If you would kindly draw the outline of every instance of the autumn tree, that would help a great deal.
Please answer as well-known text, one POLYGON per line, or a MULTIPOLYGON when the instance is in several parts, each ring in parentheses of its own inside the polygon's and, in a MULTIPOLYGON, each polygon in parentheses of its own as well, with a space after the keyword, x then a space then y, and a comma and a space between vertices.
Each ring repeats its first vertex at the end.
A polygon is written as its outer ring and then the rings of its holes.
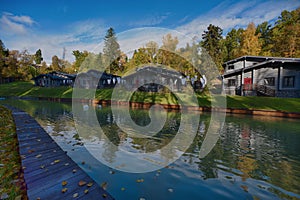
POLYGON ((22 78, 24 80, 29 80, 37 75, 37 71, 36 67, 33 66, 34 60, 34 55, 30 54, 30 52, 29 51, 25 49, 24 51, 20 52, 18 62, 18 76, 22 78))
POLYGON ((105 66, 109 68, 108 69, 109 73, 113 73, 113 72, 118 70, 119 64, 119 60, 121 53, 120 46, 118 42, 117 43, 117 38, 115 32, 113 28, 109 28, 107 31, 106 36, 105 34, 103 53, 105 62, 105 66))
POLYGON ((65 66, 63 60, 59 59, 58 56, 54 55, 52 58, 52 63, 50 67, 50 69, 54 71, 58 71, 63 72, 65 70, 65 66))
POLYGON ((2 72, 6 65, 5 61, 9 53, 7 52, 9 52, 7 48, 6 50, 4 43, 3 44, 2 40, 0 40, 0 79, 2 76, 2 72))
POLYGON ((260 55, 261 49, 261 44, 259 40, 260 34, 256 34, 256 28, 254 23, 250 23, 242 34, 241 47, 239 53, 240 51, 240 56, 247 55, 251 55, 255 56, 260 55))
POLYGON ((8 55, 5 60, 5 64, 2 70, 2 76, 5 77, 11 77, 18 78, 19 76, 18 71, 19 65, 18 60, 20 56, 19 53, 19 51, 15 50, 11 50, 13 51, 9 51, 8 55))
POLYGON ((158 48, 158 44, 156 43, 157 42, 151 41, 147 43, 146 46, 146 52, 148 55, 151 63, 153 63, 157 62, 157 60, 155 61, 156 56, 157 58, 158 48))
POLYGON ((162 45, 159 49, 157 53, 157 62, 160 64, 166 65, 176 69, 176 66, 173 64, 176 63, 176 57, 175 53, 177 46, 177 45, 179 42, 178 38, 177 37, 173 37, 169 32, 167 35, 163 36, 162 41, 163 44, 162 45))
POLYGON ((75 62, 73 64, 73 68, 75 72, 78 72, 81 66, 81 65, 88 55, 88 53, 89 52, 85 51, 82 52, 78 50, 74 50, 72 53, 75 58, 75 62))

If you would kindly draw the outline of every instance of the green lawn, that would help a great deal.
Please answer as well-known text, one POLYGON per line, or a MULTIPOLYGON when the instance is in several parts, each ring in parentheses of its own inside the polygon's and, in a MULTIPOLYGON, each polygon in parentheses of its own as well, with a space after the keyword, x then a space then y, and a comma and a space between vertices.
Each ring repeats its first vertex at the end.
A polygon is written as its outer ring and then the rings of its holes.
MULTIPOLYGON (((227 108, 253 109, 274 110, 293 112, 300 112, 300 98, 283 98, 261 97, 251 97, 231 96, 227 96, 227 108)), ((69 87, 58 87, 52 88, 36 87, 30 82, 13 82, 15 83, 4 84, 0 85, 0 96, 36 97, 44 97, 67 98, 72 98, 72 94, 73 90, 69 87)), ((178 101, 173 94, 167 93, 155 93, 135 92, 131 97, 131 102, 146 102, 150 103, 173 104, 177 104, 178 101)), ((95 98, 101 100, 110 100, 111 98, 113 89, 102 89, 96 91, 95 98)), ((197 94, 198 101, 200 106, 206 107, 210 107, 211 105, 212 98, 208 96, 197 94)), ((188 95, 182 94, 178 96, 186 101, 190 100, 188 95)), ((127 94, 125 90, 124 92, 121 92, 119 96, 123 97, 127 94)), ((91 89, 91 91, 83 90, 83 92, 87 94, 93 92, 91 89)))

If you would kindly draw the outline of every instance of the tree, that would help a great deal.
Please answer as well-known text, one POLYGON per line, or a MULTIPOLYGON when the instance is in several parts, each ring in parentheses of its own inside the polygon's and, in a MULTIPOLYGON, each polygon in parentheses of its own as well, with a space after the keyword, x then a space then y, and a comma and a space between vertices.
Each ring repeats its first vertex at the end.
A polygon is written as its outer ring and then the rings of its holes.
POLYGON ((2 76, 5 77, 12 77, 16 78, 19 77, 18 72, 18 67, 19 65, 18 60, 20 56, 19 53, 19 51, 15 50, 11 51, 9 51, 9 55, 6 57, 5 61, 5 65, 3 67, 2 72, 2 76))
POLYGON ((158 48, 158 44, 156 42, 152 41, 151 41, 147 43, 146 46, 146 51, 150 59, 150 62, 153 63, 155 62, 155 57, 157 56, 158 48))
POLYGON ((52 57, 52 61, 51 68, 53 71, 64 71, 63 62, 62 60, 58 58, 59 57, 55 55, 52 57))
POLYGON ((6 63, 5 62, 9 54, 9 50, 5 48, 5 46, 3 42, 2 41, 1 39, 0 41, 0 79, 3 75, 3 70, 6 66, 6 63))
POLYGON ((35 54, 34 57, 35 63, 37 64, 41 64, 41 63, 43 60, 42 53, 41 49, 38 49, 35 54))
POLYGON ((162 49, 166 49, 165 50, 174 52, 176 49, 177 45, 179 42, 177 37, 174 37, 174 39, 170 33, 166 34, 168 35, 163 36, 162 43, 163 41, 162 49))
POLYGON ((300 8, 290 12, 285 10, 281 14, 281 15, 276 22, 275 26, 271 29, 272 37, 271 41, 273 45, 271 50, 273 55, 277 56, 290 57, 300 57, 300 8))
POLYGON ((228 61, 233 59, 237 57, 239 52, 238 52, 240 48, 242 36, 242 34, 244 30, 241 28, 237 29, 233 29, 229 32, 227 34, 224 43, 226 50, 225 54, 224 61, 228 61))
POLYGON ((105 34, 103 53, 104 54, 105 66, 109 68, 109 73, 111 73, 118 70, 119 65, 119 59, 121 54, 119 42, 118 44, 114 29, 113 28, 109 28, 107 31, 106 36, 105 34))
POLYGON ((28 50, 25 49, 25 50, 19 53, 18 63, 17 70, 18 68, 16 77, 19 77, 24 80, 29 80, 33 77, 37 75, 37 71, 35 67, 33 67, 34 55, 30 54, 28 50))
POLYGON ((256 32, 256 28, 254 23, 253 22, 249 24, 246 29, 242 34, 241 47, 240 52, 240 56, 245 55, 251 55, 256 56, 260 54, 261 50, 261 44, 259 40, 260 34, 255 34, 256 32))
POLYGON ((157 53, 157 59, 156 57, 157 62, 161 64, 166 65, 174 69, 178 68, 177 67, 176 63, 177 61, 177 57, 178 57, 175 53, 177 46, 177 45, 179 42, 177 37, 173 37, 169 32, 167 35, 163 36, 162 41, 163 44, 157 53))
POLYGON ((264 56, 269 56, 271 55, 271 51, 270 51, 272 43, 271 40, 271 26, 267 21, 258 25, 256 29, 255 35, 259 35, 259 41, 261 45, 261 52, 260 54, 264 56))
POLYGON ((222 34, 223 30, 219 27, 211 24, 207 28, 202 35, 202 40, 200 44, 208 53, 212 58, 215 63, 220 70, 221 70, 223 61, 223 51, 222 34))
POLYGON ((88 55, 88 52, 86 51, 82 52, 78 50, 74 50, 72 53, 75 57, 75 62, 73 64, 73 68, 75 72, 78 72, 80 68, 81 65, 85 59, 88 55))

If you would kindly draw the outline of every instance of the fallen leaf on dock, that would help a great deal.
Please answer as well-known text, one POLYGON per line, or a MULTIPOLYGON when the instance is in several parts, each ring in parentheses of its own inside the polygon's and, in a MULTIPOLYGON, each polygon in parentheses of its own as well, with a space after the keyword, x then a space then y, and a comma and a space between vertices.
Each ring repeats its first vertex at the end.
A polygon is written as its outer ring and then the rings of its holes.
POLYGON ((82 180, 80 180, 78 184, 80 186, 82 186, 86 185, 86 182, 82 180))
POLYGON ((77 196, 80 194, 76 193, 74 195, 73 193, 73 198, 79 197, 77 196))
POLYGON ((62 181, 62 186, 63 186, 67 185, 67 181, 62 181))
POLYGON ((63 193, 67 192, 68 189, 66 188, 64 188, 60 191, 63 193))
POLYGON ((108 184, 106 183, 108 182, 103 182, 101 185, 101 186, 105 191, 106 189, 108 184))
POLYGON ((90 187, 94 184, 91 182, 87 184, 87 187, 90 187))

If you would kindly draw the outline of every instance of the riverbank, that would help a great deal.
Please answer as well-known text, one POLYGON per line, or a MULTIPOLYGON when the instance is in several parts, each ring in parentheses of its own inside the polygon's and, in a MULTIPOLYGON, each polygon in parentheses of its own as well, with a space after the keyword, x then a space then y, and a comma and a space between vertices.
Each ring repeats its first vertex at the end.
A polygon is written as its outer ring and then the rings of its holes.
POLYGON ((0 187, 0 199, 22 199, 27 200, 26 190, 26 186, 23 177, 23 171, 21 168, 21 159, 20 155, 18 151, 18 142, 16 134, 15 126, 12 115, 11 111, 4 107, 0 105, 0 148, 1 146, 0 153, 0 187))
MULTIPOLYGON (((293 117, 300 118, 300 98, 284 98, 262 97, 226 96, 227 106, 226 112, 236 114, 250 114, 285 117, 293 117)), ((46 88, 33 86, 33 84, 29 82, 15 82, 13 83, 0 85, 0 97, 8 97, 33 98, 38 98, 43 100, 66 101, 71 101, 73 88, 68 87, 46 88)), ((137 107, 146 108, 156 103, 163 105, 166 109, 179 109, 176 98, 169 93, 154 93, 136 92, 132 97, 129 103, 132 107, 137 107)), ((96 91, 94 103, 109 104, 111 100, 112 89, 102 89, 96 91)), ((210 111, 212 110, 211 106, 212 98, 206 95, 196 94, 200 108, 197 110, 204 111, 210 111)), ((212 108, 221 111, 225 108, 212 108)), ((119 102, 118 103, 126 104, 129 102, 119 102)))

